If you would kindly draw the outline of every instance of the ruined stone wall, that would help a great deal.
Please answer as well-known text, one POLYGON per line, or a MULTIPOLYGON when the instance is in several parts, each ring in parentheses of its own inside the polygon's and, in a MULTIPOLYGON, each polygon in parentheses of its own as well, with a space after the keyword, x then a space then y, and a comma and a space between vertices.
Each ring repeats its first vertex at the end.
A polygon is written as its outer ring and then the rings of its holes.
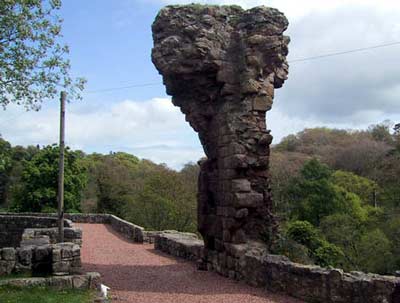
POLYGON ((59 275, 75 274, 81 272, 81 261, 80 246, 72 243, 60 243, 56 244, 30 245, 14 248, 10 247, 0 249, 0 276, 7 275, 14 273, 30 273, 35 276, 39 276, 52 274, 59 275))
POLYGON ((272 106, 275 88, 280 88, 287 77, 288 67, 286 60, 289 38, 283 35, 288 25, 287 19, 277 10, 265 7, 258 7, 246 11, 236 6, 211 6, 190 5, 186 6, 169 6, 161 10, 153 25, 154 47, 152 53, 153 62, 163 78, 168 94, 172 96, 173 104, 180 107, 190 125, 198 134, 207 158, 200 163, 201 169, 199 179, 198 206, 198 228, 205 241, 205 260, 212 251, 229 256, 229 246, 259 239, 261 234, 274 235, 276 226, 272 210, 268 165, 272 137, 266 126, 266 113, 272 106))
MULTIPOLYGON (((20 242, 20 246, 34 245, 47 244, 54 244, 58 243, 58 226, 53 228, 29 228, 24 230, 22 237, 22 241, 20 242)), ((82 231, 80 228, 72 227, 64 227, 64 242, 74 243, 82 247, 82 231)))
MULTIPOLYGON (((57 227, 57 219, 55 218, 43 217, 44 216, 42 213, 42 217, 17 215, 10 215, 0 215, 0 248, 5 247, 18 247, 22 239, 22 236, 26 228, 46 228, 57 227)), ((69 227, 68 221, 64 226, 69 227)))
MULTIPOLYGON (((339 269, 327 268, 322 268, 318 266, 303 265, 289 261, 287 257, 267 254, 264 248, 250 245, 246 248, 243 244, 238 244, 234 258, 223 259, 215 253, 210 256, 213 270, 221 274, 236 280, 243 280, 252 286, 263 287, 271 291, 286 294, 303 300, 306 302, 327 303, 400 303, 400 278, 391 276, 384 276, 359 272, 346 273, 339 269), (229 270, 225 270, 223 262, 227 262, 229 270)), ((203 257, 205 252, 203 241, 198 239, 194 234, 190 235, 182 233, 169 233, 161 233, 156 237, 155 248, 166 253, 179 257, 195 261, 203 257)))

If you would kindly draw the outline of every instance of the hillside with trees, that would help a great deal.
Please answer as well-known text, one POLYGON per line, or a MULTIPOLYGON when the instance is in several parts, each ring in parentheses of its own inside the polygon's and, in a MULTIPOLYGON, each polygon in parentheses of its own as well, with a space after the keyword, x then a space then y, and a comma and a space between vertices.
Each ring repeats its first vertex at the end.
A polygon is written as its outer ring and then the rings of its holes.
MULTIPOLYGON (((361 131, 321 128, 306 129, 296 134, 289 135, 271 149, 271 172, 275 211, 280 221, 281 233, 273 248, 275 253, 281 253, 298 262, 385 274, 391 274, 400 268, 400 125, 392 126, 386 122, 361 131)), ((67 149, 65 168, 65 199, 67 212, 90 212, 111 213, 152 230, 174 229, 181 231, 196 232, 196 203, 198 164, 188 163, 178 172, 165 166, 122 152, 112 152, 108 155, 84 153, 67 149)), ((4 139, 0 139, 0 208, 14 211, 56 212, 58 146, 13 146, 4 139)))
POLYGON ((381 124, 370 126, 366 131, 350 131, 322 128, 306 129, 294 135, 289 135, 273 148, 271 162, 272 186, 275 208, 281 220, 282 238, 276 249, 299 262, 336 266, 346 269, 380 273, 393 273, 400 268, 400 183, 400 136, 398 123, 392 130, 390 123, 386 121, 381 124))

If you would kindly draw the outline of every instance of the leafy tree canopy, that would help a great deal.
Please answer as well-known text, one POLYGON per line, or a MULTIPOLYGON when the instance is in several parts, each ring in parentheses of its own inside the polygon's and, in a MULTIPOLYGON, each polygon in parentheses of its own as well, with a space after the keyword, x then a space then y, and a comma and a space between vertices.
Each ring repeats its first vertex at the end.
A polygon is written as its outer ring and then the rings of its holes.
POLYGON ((347 172, 338 170, 334 172, 332 176, 334 184, 341 187, 347 191, 355 194, 362 199, 363 204, 368 205, 374 205, 374 196, 379 189, 377 183, 367 178, 362 177, 350 172, 347 172))
POLYGON ((23 105, 27 109, 39 109, 41 102, 45 99, 55 97, 60 89, 68 91, 74 97, 79 97, 79 91, 83 89, 85 79, 74 79, 69 75, 70 63, 66 56, 70 49, 58 41, 61 34, 61 25, 62 21, 56 13, 61 6, 61 0, 1 0, 0 5, 0 103, 4 108, 11 103, 23 105))
POLYGON ((289 194, 292 199, 293 208, 292 217, 310 222, 316 226, 318 226, 322 218, 335 213, 349 213, 357 217, 361 217, 366 216, 361 206, 361 200, 357 195, 347 191, 343 188, 334 184, 332 176, 333 172, 327 165, 323 164, 315 159, 313 159, 306 162, 300 172, 300 177, 293 179, 289 190, 289 194))
MULTIPOLYGON (((44 148, 37 152, 33 157, 31 161, 25 161, 21 180, 23 185, 21 191, 14 199, 13 208, 18 211, 34 212, 55 211, 57 207, 58 171, 59 149, 57 146, 53 145, 44 148)), ((81 193, 86 183, 86 177, 84 169, 79 164, 79 153, 70 150, 66 147, 65 154, 65 175, 64 180, 65 194, 64 199, 66 212, 76 212, 80 210, 81 193)))

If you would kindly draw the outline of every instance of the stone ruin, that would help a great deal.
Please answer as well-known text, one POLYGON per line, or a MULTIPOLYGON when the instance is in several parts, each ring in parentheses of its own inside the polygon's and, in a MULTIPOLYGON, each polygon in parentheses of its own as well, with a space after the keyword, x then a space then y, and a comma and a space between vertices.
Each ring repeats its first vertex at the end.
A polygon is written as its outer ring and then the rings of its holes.
POLYGON ((270 146, 272 137, 266 125, 266 111, 271 109, 274 96, 274 89, 282 86, 288 75, 287 60, 289 37, 282 35, 288 25, 288 21, 282 13, 273 8, 261 7, 245 10, 237 6, 206 6, 193 4, 185 6, 168 6, 160 11, 152 27, 154 42, 151 59, 163 78, 168 94, 172 96, 172 104, 179 107, 194 130, 199 134, 207 159, 200 161, 201 169, 199 179, 198 206, 198 228, 205 242, 205 262, 213 253, 231 255, 231 247, 251 242, 262 237, 271 239, 276 233, 276 221, 272 212, 272 202, 270 189, 269 162, 270 146))

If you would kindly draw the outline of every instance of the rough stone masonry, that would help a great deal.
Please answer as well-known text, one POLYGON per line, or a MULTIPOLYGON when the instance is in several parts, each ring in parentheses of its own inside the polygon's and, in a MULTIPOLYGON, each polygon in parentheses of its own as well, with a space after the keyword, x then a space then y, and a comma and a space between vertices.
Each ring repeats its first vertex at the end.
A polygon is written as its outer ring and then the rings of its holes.
POLYGON ((261 7, 245 10, 237 6, 206 6, 193 4, 185 6, 168 6, 160 11, 152 27, 154 43, 152 54, 153 62, 163 78, 168 94, 172 96, 172 103, 179 107, 194 130, 199 134, 207 159, 200 162, 201 170, 199 178, 198 207, 198 228, 205 241, 205 262, 209 253, 230 255, 228 247, 275 234, 276 223, 273 215, 269 182, 269 147, 272 137, 266 127, 266 111, 271 109, 275 88, 280 88, 287 78, 288 68, 287 60, 289 37, 282 35, 288 25, 288 21, 282 13, 273 8, 261 7))

